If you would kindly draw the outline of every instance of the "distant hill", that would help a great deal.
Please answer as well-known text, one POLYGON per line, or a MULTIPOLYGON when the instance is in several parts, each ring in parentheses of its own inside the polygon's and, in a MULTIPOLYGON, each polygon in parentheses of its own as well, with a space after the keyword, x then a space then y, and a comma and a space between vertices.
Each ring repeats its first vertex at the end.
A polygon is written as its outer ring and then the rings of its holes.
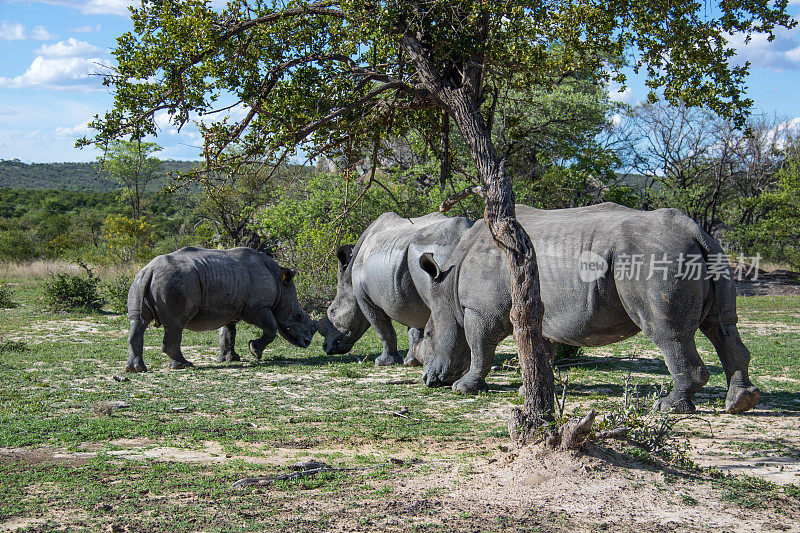
MULTIPOLYGON (((82 191, 106 192, 118 189, 118 184, 110 179, 98 176, 95 163, 43 163, 27 164, 17 160, 0 160, 0 187, 6 187, 24 189, 49 190, 47 189, 82 191)), ((157 187, 167 182, 167 172, 189 170, 200 163, 196 161, 170 161, 164 161, 165 177, 157 187)))

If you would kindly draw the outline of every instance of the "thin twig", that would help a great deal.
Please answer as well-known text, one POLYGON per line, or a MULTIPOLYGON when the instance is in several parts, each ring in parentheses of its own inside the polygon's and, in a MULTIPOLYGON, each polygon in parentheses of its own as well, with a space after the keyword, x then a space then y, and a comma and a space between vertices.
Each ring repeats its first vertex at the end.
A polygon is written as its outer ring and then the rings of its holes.
POLYGON ((354 468, 333 468, 324 464, 316 468, 307 469, 277 476, 271 476, 249 477, 241 479, 232 484, 230 488, 235 489, 248 486, 269 486, 278 481, 283 481, 303 478, 304 477, 310 477, 322 472, 330 472, 350 471, 357 470, 354 468))

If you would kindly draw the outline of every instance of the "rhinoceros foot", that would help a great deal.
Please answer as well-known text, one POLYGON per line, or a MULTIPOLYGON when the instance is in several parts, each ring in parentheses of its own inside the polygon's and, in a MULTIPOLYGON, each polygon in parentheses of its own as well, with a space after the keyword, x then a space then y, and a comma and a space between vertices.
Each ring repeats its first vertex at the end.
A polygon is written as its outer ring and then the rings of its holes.
POLYGON ((467 374, 453 384, 452 389, 455 392, 466 394, 476 394, 482 392, 488 391, 488 386, 484 378, 480 377, 473 377, 467 374))
POLYGON ((656 403, 654 407, 655 410, 666 413, 683 414, 695 413, 696 409, 695 405, 687 398, 683 397, 675 399, 671 394, 666 397, 659 399, 656 403))
POLYGON ((250 353, 259 361, 261 360, 263 352, 263 347, 260 351, 254 341, 250 341, 248 345, 250 353))
POLYGON ((142 363, 143 364, 131 365, 126 365, 125 370, 125 372, 132 373, 147 372, 148 370, 146 366, 142 363))
POLYGON ((728 393, 726 399, 726 412, 733 414, 741 413, 750 410, 760 402, 761 394, 758 388, 754 386, 744 388, 731 388, 728 393))
POLYGON ((422 363, 414 357, 413 352, 409 351, 409 352, 403 361, 403 365, 406 366, 422 366, 422 363))
POLYGON ((219 355, 216 360, 221 363, 224 362, 235 362, 241 360, 239 355, 235 352, 232 351, 227 353, 219 355))
POLYGON ((176 370, 188 368, 194 366, 192 363, 186 360, 180 361, 171 360, 170 364, 170 368, 176 370))
POLYGON ((382 354, 382 355, 375 359, 375 366, 389 366, 402 363, 400 356, 396 354, 394 356, 386 354, 382 354))

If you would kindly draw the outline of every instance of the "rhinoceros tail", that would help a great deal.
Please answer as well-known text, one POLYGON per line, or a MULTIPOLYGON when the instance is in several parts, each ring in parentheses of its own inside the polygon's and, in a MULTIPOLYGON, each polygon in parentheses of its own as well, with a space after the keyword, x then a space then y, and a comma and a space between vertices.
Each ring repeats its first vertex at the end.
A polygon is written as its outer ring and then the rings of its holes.
POLYGON ((162 325, 157 314, 155 302, 151 289, 151 285, 153 274, 153 268, 145 268, 136 275, 134 282, 129 292, 128 301, 128 318, 131 320, 139 318, 149 322, 151 318, 155 327, 162 325))
POLYGON ((694 238, 702 250, 707 269, 713 299, 705 321, 723 324, 734 324, 738 321, 736 311, 736 290, 732 274, 727 257, 718 241, 711 236, 691 220, 694 238))

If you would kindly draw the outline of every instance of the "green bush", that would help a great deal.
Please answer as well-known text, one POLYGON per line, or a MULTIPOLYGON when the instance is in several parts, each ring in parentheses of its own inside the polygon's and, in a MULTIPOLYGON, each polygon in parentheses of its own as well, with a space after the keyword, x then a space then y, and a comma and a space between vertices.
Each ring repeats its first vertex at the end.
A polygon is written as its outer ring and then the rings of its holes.
POLYGON ((63 274, 55 274, 51 276, 50 280, 45 282, 44 289, 44 300, 48 309, 58 312, 78 310, 99 311, 105 301, 100 297, 98 289, 100 282, 99 278, 92 273, 85 265, 86 276, 63 274))
POLYGON ((13 300, 12 292, 9 286, 5 283, 0 283, 0 308, 11 308, 17 306, 13 300))
POLYGON ((26 352, 30 350, 27 345, 24 341, 10 340, 5 339, 3 336, 0 336, 0 355, 10 352, 26 352))
POLYGON ((556 362, 563 361, 580 357, 583 353, 583 348, 578 346, 569 345, 560 343, 554 343, 554 359, 556 362))
POLYGON ((741 203, 742 205, 761 215, 754 223, 734 225, 724 236, 725 243, 745 257, 761 255, 765 260, 786 263, 791 269, 800 270, 800 163, 795 162, 778 172, 779 180, 772 189, 763 193, 758 197, 741 203))
POLYGON ((13 261, 28 261, 39 257, 41 253, 37 244, 26 232, 15 229, 4 231, 0 231, 0 260, 13 261))
POLYGON ((421 190, 412 182, 393 181, 384 175, 381 179, 386 188, 375 184, 362 195, 357 203, 353 203, 364 183, 356 179, 347 180, 339 175, 317 174, 298 182, 288 184, 276 194, 277 202, 254 214, 254 228, 263 238, 268 251, 281 265, 295 269, 298 275, 295 280, 300 302, 307 311, 322 311, 334 297, 336 290, 336 249, 343 244, 354 244, 363 231, 382 213, 392 210, 403 216, 414 217, 434 211, 440 198, 421 190), (345 212, 345 198, 349 198, 349 211, 345 212))
POLYGON ((105 284, 106 301, 109 303, 113 312, 119 314, 127 314, 127 295, 130 287, 133 281, 133 277, 124 275, 117 277, 111 281, 105 284))

